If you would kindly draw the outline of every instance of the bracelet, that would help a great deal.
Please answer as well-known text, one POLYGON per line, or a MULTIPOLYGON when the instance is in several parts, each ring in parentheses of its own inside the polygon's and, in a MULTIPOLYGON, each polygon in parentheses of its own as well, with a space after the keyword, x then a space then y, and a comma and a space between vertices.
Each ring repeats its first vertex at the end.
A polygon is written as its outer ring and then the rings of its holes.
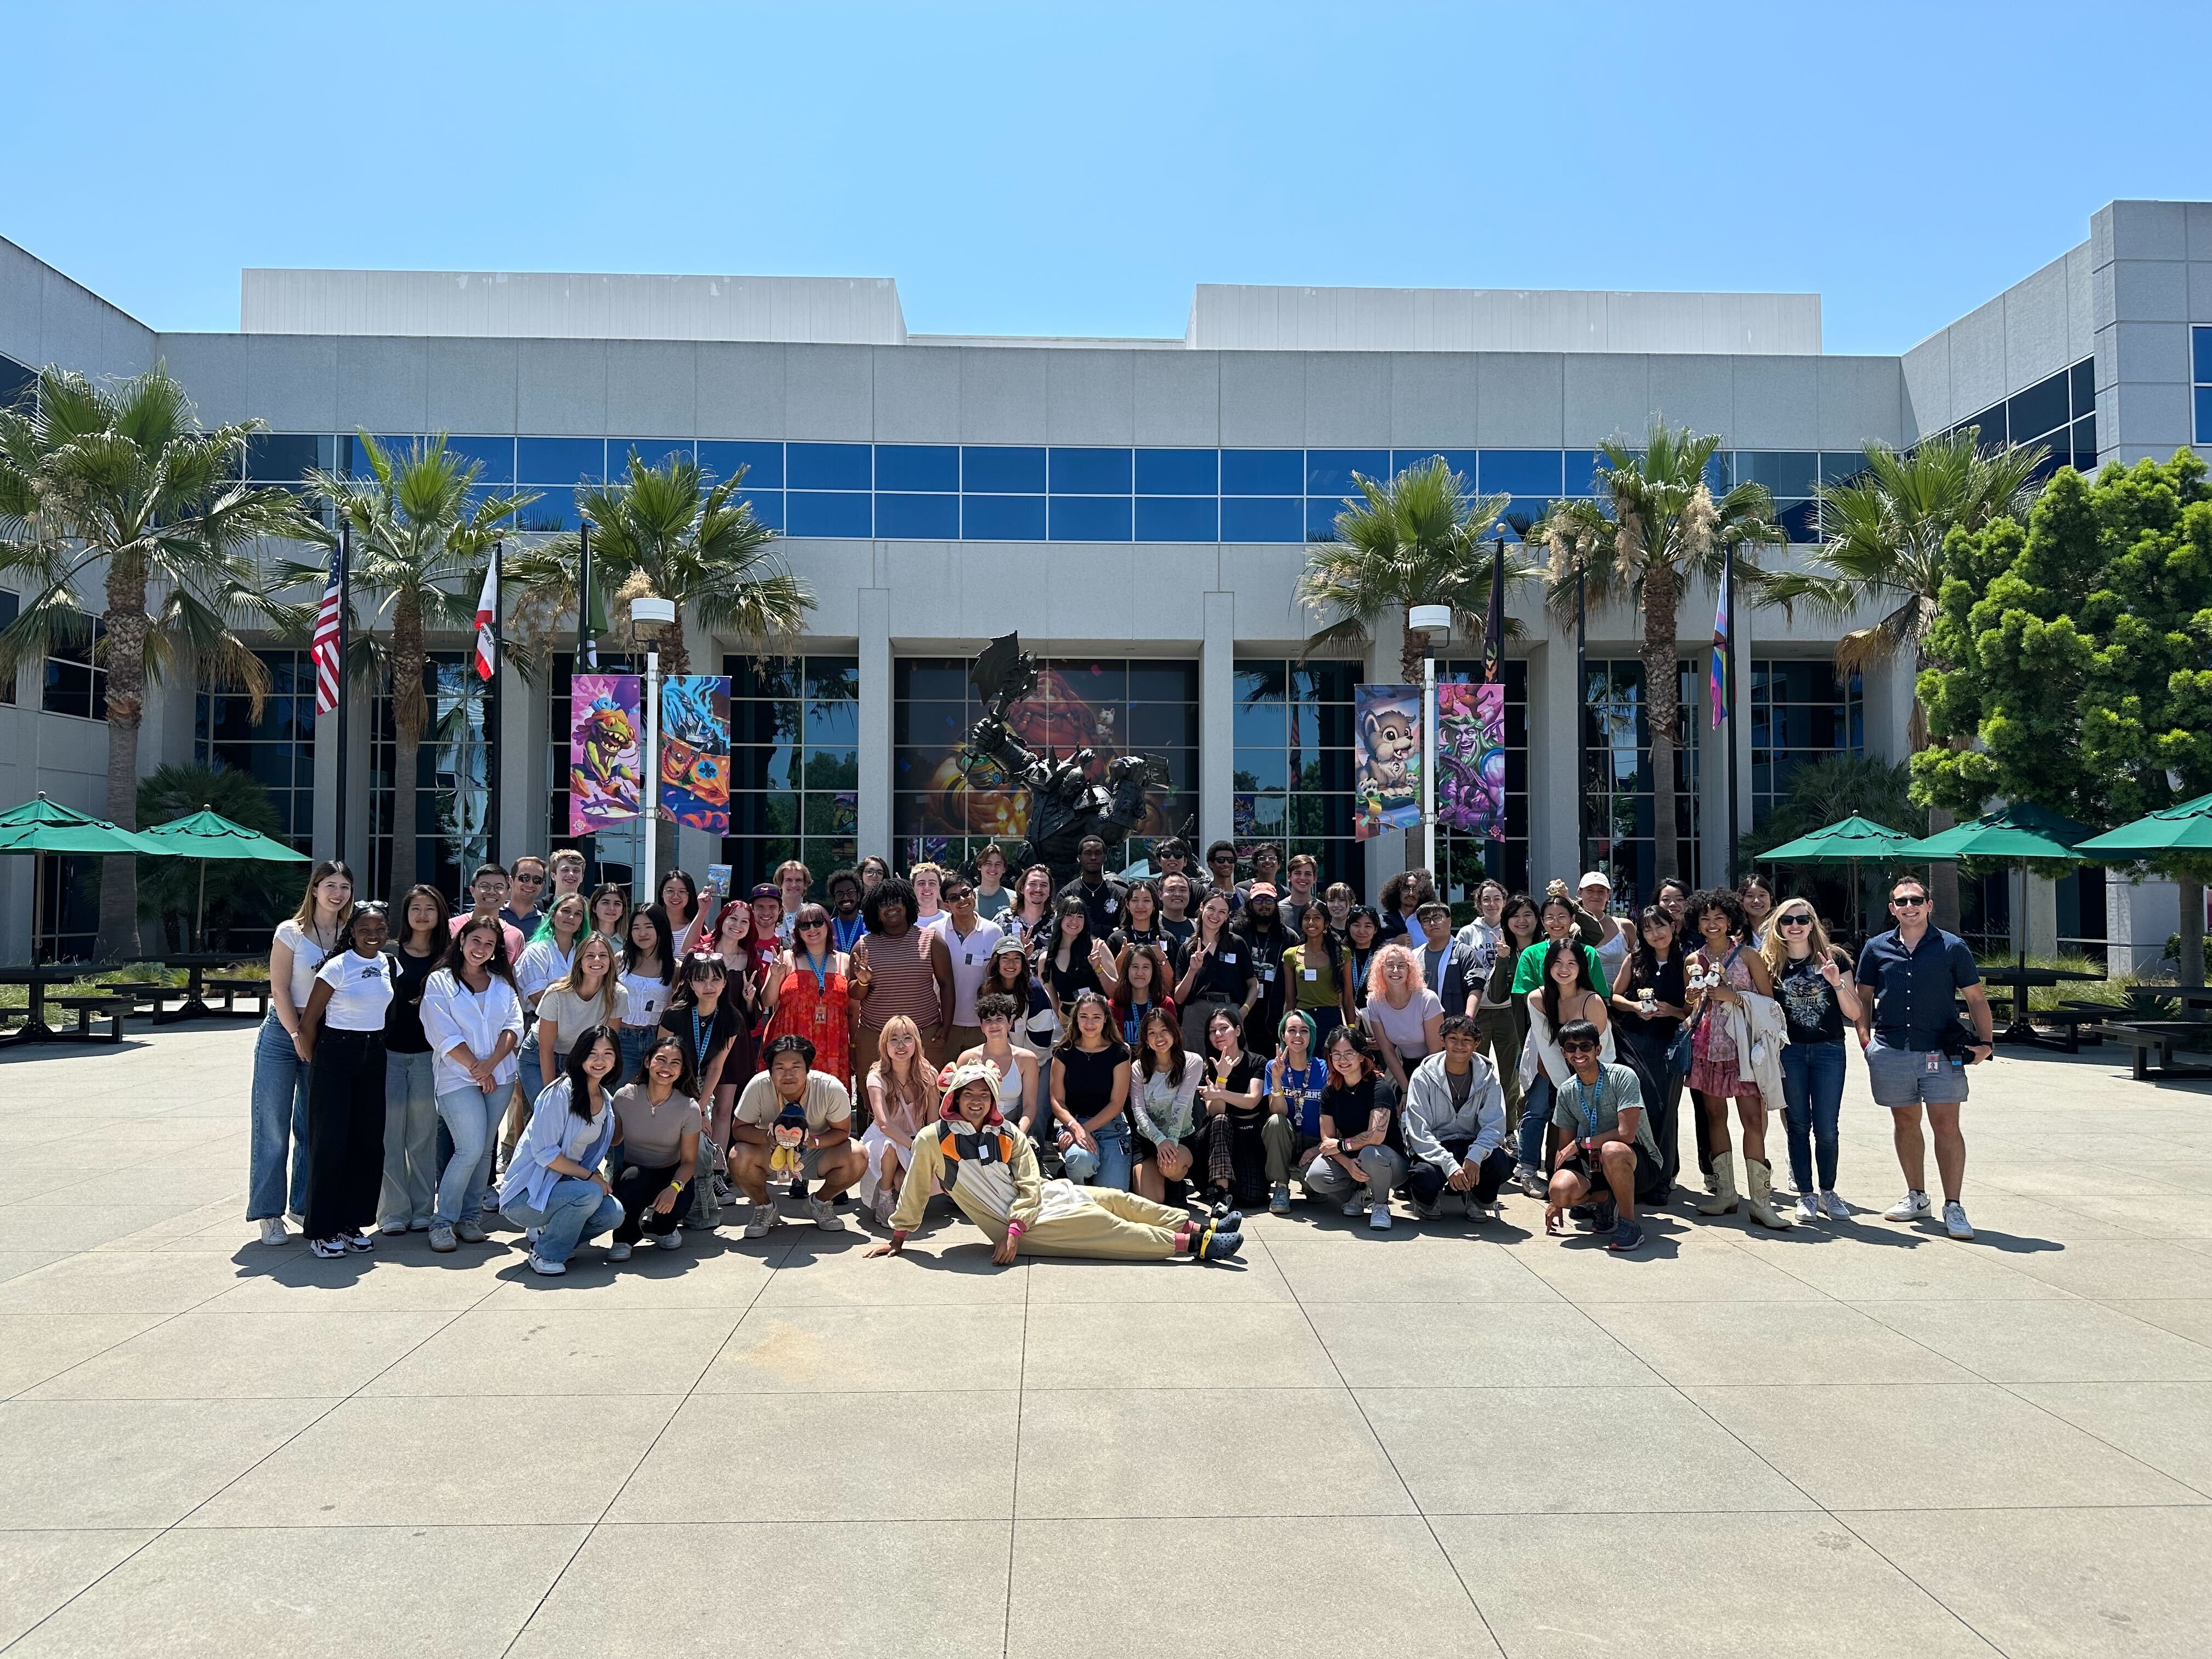
POLYGON ((1010 1220, 1007 1226, 1007 1236, 1010 1239, 1018 1240, 1023 1236, 1026 1230, 1025 1226, 1018 1221, 1010 1220))

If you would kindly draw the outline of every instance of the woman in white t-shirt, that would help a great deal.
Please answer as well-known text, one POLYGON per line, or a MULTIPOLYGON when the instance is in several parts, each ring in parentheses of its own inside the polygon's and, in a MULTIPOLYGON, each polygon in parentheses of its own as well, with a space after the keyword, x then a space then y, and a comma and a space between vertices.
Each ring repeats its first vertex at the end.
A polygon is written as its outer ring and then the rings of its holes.
POLYGON ((659 1019, 672 994, 676 954, 667 921, 657 909, 647 908, 634 912, 630 918, 620 979, 628 999, 622 1025, 622 1067, 618 1085, 636 1077, 650 1038, 659 1030, 659 1019))
POLYGON ((1443 1009, 1438 995, 1426 988, 1419 955, 1403 945, 1391 944, 1376 950, 1369 969, 1369 995, 1359 1017, 1373 1038, 1382 1064, 1402 1096, 1411 1071, 1428 1054, 1440 1051, 1443 1009))
POLYGON ((260 1243, 281 1245, 289 1238, 283 1217, 303 1212, 308 1188, 309 1049, 301 1044, 301 1019, 317 973, 352 915, 354 878, 349 865, 327 860, 314 866, 299 908, 291 918, 278 925, 270 952, 268 1012, 256 1039, 251 1096, 250 1176, 247 1219, 258 1224, 260 1243))
POLYGON ((336 950, 316 973, 300 1027, 302 1048, 310 1063, 309 1181, 304 1211, 305 1231, 314 1255, 325 1258, 369 1250, 382 1180, 386 1105, 385 1023, 394 994, 398 963, 386 948, 389 934, 386 906, 374 902, 357 907, 336 950))
POLYGON ((558 1079, 575 1042, 584 1032, 599 1025, 621 1030, 629 1000, 621 982, 614 943, 602 934, 590 933, 576 945, 568 972, 544 989, 537 1004, 538 1023, 533 1033, 538 1052, 536 1071, 525 1070, 523 1085, 532 1096, 558 1079))

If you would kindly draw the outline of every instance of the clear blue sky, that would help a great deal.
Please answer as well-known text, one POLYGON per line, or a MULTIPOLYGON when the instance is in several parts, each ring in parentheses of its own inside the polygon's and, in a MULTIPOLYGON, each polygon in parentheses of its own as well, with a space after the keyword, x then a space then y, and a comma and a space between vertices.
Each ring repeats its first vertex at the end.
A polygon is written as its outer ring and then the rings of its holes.
POLYGON ((108 4, 0 0, 9 66, 0 231, 155 326, 235 329, 240 268, 251 265, 894 276, 914 331, 1180 336, 1194 283, 1820 291, 1829 351, 1898 351, 2081 240, 2093 210, 2113 197, 2212 198, 2203 137, 2204 42, 2172 5, 2007 3, 1647 5, 827 7, 108 4))

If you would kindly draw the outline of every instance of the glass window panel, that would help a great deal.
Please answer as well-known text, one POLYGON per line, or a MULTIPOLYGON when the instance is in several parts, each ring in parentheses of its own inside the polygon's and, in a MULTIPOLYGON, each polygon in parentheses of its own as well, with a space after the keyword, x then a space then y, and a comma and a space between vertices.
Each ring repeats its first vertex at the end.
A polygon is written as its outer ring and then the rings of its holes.
MULTIPOLYGON (((1282 701, 1257 702, 1247 701, 1241 684, 1234 714, 1234 740, 1238 750, 1258 745, 1284 746, 1287 744, 1288 708, 1282 701)), ((1239 680, 1245 678, 1240 672, 1239 680)))
POLYGON ((1604 460, 1601 453, 1593 450, 1568 450, 1564 453, 1563 479, 1564 493, 1571 497, 1589 497, 1601 493, 1595 483, 1595 474, 1604 460))
POLYGON ((1310 450, 1306 452, 1304 491, 1309 495, 1324 495, 1340 496, 1358 492, 1354 472, 1386 483, 1390 475, 1390 455, 1387 450, 1310 450))
POLYGON ((1045 490, 1046 451, 1042 447, 969 446, 962 449, 962 489, 988 494, 1041 494, 1045 490))
MULTIPOLYGON (((2086 473, 2094 470, 2097 464, 2097 451, 2094 416, 2075 422, 2071 429, 2073 464, 2077 469, 2086 473)), ((2201 419, 2199 425, 2200 439, 2203 428, 2201 419)))
POLYGON ((572 485, 580 481, 598 481, 605 477, 605 444, 602 439, 523 437, 516 441, 516 476, 519 482, 544 485, 572 485))
POLYGON ((580 522, 574 506, 574 489, 570 486, 532 485, 526 488, 537 498, 521 509, 514 521, 520 529, 529 531, 557 531, 575 529, 580 522))
POLYGON ((1306 539, 1324 541, 1334 540, 1335 519, 1346 509, 1339 499, 1315 497, 1307 499, 1305 505, 1305 522, 1306 539))
POLYGON ((1051 663, 1055 677, 1042 687, 1046 702, 1064 703, 1073 698, 1093 708, 1126 702, 1127 696, 1127 667, 1122 659, 1091 661, 1059 660, 1051 663))
POLYGON ((1778 501, 1776 504, 1776 523, 1784 529, 1790 543, 1812 543, 1820 540, 1817 502, 1811 501, 1778 501))
MULTIPOLYGON (((356 434, 348 434, 336 439, 335 452, 341 469, 348 477, 366 477, 373 474, 366 447, 356 434)), ((407 453, 415 441, 410 435, 373 434, 378 446, 389 459, 407 453)))
POLYGON ((787 533, 795 537, 866 538, 872 535, 871 497, 866 493, 793 490, 786 493, 787 533))
POLYGON ((2198 444, 2212 444, 2212 386, 2195 387, 2195 441, 2198 444))
POLYGON ((2007 441, 2005 407, 2002 404, 1983 411, 1961 425, 1978 428, 1978 447, 1984 450, 2000 447, 2007 441))
POLYGON ((1563 495, 1563 453, 1556 450, 1483 450, 1480 455, 1480 488, 1484 493, 1509 492, 1516 495, 1534 495, 1548 499, 1563 495))
POLYGON ((2016 441, 2030 441, 2069 423, 2069 413, 2067 375, 2063 371, 2011 396, 2007 401, 2008 428, 2016 441))
POLYGON ((748 489, 781 489, 785 484, 783 445, 780 442, 717 441, 702 441, 696 445, 697 459, 702 470, 718 480, 738 477, 740 468, 744 469, 744 482, 748 489))
POLYGON ((335 458, 336 441, 326 435, 264 433, 250 436, 246 441, 247 477, 260 481, 287 482, 300 479, 313 467, 330 468, 335 458))
MULTIPOLYGON (((1140 542, 1212 542, 1218 539, 1218 516, 1216 501, 1210 494, 1203 496, 1136 497, 1134 511, 1134 539, 1140 542)), ((1139 477, 1143 475, 1140 453, 1139 477)))
POLYGON ((785 492, 779 490, 753 490, 748 487, 742 498, 750 504, 754 516, 761 524, 779 532, 784 532, 786 527, 785 492))
POLYGON ((1134 454, 1134 489, 1139 494, 1178 496, 1212 496, 1218 492, 1219 470, 1218 452, 1208 449, 1138 449, 1134 454))
POLYGON ((858 742, 858 705, 856 701, 823 702, 811 700, 805 705, 804 735, 810 748, 851 750, 858 742))
POLYGON ((866 444, 828 443, 788 443, 786 447, 787 487, 793 489, 865 491, 872 487, 872 447, 866 444))
POLYGON ((857 805, 850 793, 809 792, 802 797, 802 830, 805 834, 825 836, 850 835, 857 829, 857 805))
POLYGON ((1054 496, 1050 507, 1050 539, 1056 541, 1127 541, 1132 538, 1131 501, 1127 496, 1054 496))
POLYGON ((875 498, 877 537, 902 538, 957 539, 960 532, 960 501, 957 495, 936 495, 878 493, 875 498))
POLYGON ((1139 703, 1132 702, 1125 726, 1129 742, 1152 749, 1194 746, 1200 741, 1196 703, 1139 703))
POLYGON ((1287 754, 1284 749, 1279 746, 1263 749, 1239 749, 1235 751, 1233 765, 1233 788, 1242 792, 1285 789, 1289 785, 1287 754))
POLYGON ((1479 470, 1477 451, 1465 449, 1401 449, 1392 452, 1391 463, 1394 475, 1422 464, 1435 456, 1442 456, 1452 471, 1461 476, 1468 490, 1474 491, 1478 486, 1479 470))
POLYGON ((1049 452, 1049 486, 1053 494, 1127 495, 1132 490, 1132 451, 1126 449, 1075 447, 1053 447, 1049 452))
POLYGON ((811 702, 856 703, 859 693, 859 673, 857 658, 809 657, 804 660, 805 696, 811 702))
POLYGON ((959 449, 953 445, 901 445, 880 444, 874 446, 875 488, 878 490, 957 493, 959 488, 959 449))
POLYGON ((608 442, 608 462, 611 476, 620 476, 625 472, 633 451, 647 467, 664 468, 672 458, 694 459, 694 443, 687 438, 609 438, 608 442))
POLYGON ((968 664, 957 662, 934 662, 926 659, 911 659, 901 671, 906 678, 906 695, 918 702, 931 700, 945 701, 957 707, 975 696, 968 681, 968 664))
POLYGON ((1220 538, 1224 542, 1292 543, 1303 541, 1303 502, 1297 498, 1237 497, 1224 495, 1221 501, 1220 538))
POLYGON ((1736 456, 1738 482, 1762 484, 1776 497, 1802 497, 1812 494, 1816 478, 1817 457, 1813 453, 1738 451, 1736 456))
POLYGON ((731 753, 733 790, 739 792, 796 788, 800 782, 799 750, 795 744, 787 743, 770 746, 733 744, 731 753))
POLYGON ((1044 540, 1046 529, 1046 501, 1041 495, 964 495, 961 497, 963 538, 993 540, 1044 540))
POLYGON ((2193 380, 2197 382, 2212 383, 2212 327, 2197 326, 2192 329, 2193 380))
MULTIPOLYGON (((1231 450, 1221 451, 1221 493, 1225 496, 1299 495, 1304 492, 1304 453, 1297 450, 1231 450)), ((1286 539, 1281 537, 1241 537, 1237 539, 1286 539)))
POLYGON ((1867 470, 1868 462, 1865 455, 1859 452, 1823 453, 1820 462, 1822 483, 1832 486, 1856 478, 1867 470))
MULTIPOLYGON (((2069 371, 2072 413, 2076 417, 2094 414, 2095 405, 2094 359, 2085 359, 2073 366, 2069 371)), ((2201 342, 2209 331, 2199 330, 2197 336, 2201 342)), ((2200 374, 2198 379, 2208 378, 2200 374)))
MULTIPOLYGON (((1128 665, 1127 694, 1132 703, 1166 702, 1188 708, 1194 714, 1198 696, 1198 665, 1195 661, 1136 661, 1128 665)), ((1197 740, 1194 734, 1187 740, 1194 744, 1197 740)))

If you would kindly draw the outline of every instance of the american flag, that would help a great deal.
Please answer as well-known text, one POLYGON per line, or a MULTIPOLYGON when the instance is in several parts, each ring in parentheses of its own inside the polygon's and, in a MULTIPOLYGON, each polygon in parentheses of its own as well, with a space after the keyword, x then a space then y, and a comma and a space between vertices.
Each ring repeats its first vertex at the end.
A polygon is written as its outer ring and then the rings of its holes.
POLYGON ((311 653, 316 667, 316 710, 319 714, 329 714, 337 707, 340 684, 339 654, 340 596, 342 573, 341 551, 333 548, 326 586, 319 605, 311 643, 311 653))

